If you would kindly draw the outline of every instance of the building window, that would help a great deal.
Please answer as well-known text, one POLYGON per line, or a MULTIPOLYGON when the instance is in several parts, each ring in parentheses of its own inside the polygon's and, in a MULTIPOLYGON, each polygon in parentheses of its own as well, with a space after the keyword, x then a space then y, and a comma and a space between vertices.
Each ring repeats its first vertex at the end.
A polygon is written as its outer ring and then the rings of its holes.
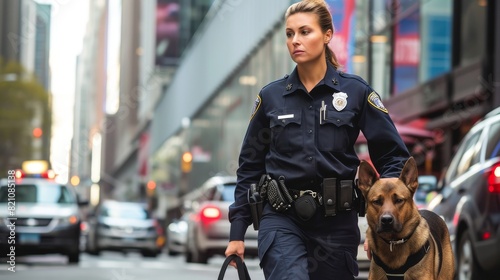
POLYGON ((485 52, 486 18, 487 0, 460 0, 461 5, 459 14, 460 26, 460 47, 459 66, 465 66, 473 63, 479 61, 485 52))
POLYGON ((420 82, 425 82, 444 73, 449 72, 451 68, 451 55, 452 51, 451 47, 452 19, 452 6, 453 4, 451 0, 432 0, 422 5, 421 10, 421 61, 419 79, 420 82))

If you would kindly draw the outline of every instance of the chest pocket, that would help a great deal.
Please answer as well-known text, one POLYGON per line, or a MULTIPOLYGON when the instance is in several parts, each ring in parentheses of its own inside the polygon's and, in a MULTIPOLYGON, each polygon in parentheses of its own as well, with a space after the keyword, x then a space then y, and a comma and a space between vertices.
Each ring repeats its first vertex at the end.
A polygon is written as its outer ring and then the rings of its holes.
POLYGON ((318 146, 321 151, 340 152, 346 151, 351 144, 349 136, 354 128, 353 120, 355 115, 354 112, 346 111, 339 112, 333 109, 331 110, 327 110, 326 114, 326 118, 320 126, 319 133, 318 142, 318 146))
POLYGON ((271 113, 270 123, 271 131, 272 143, 275 149, 279 152, 283 153, 287 152, 291 152, 300 150, 303 146, 303 139, 301 126, 302 116, 301 110, 279 110, 271 113))

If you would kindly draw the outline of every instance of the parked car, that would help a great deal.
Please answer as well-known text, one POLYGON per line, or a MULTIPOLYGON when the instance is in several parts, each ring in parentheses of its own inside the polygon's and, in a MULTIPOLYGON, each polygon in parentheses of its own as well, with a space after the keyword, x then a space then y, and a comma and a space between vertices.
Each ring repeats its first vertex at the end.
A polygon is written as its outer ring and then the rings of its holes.
MULTIPOLYGON (((2 256, 9 254, 15 247, 14 255, 31 254, 62 254, 68 256, 68 263, 78 263, 80 258, 80 231, 81 217, 79 207, 88 204, 88 202, 79 200, 74 188, 57 183, 47 178, 23 178, 23 175, 19 175, 15 181, 10 178, 0 179, 0 251, 2 256), (15 223, 13 227, 10 222, 15 223), (9 218, 17 218, 12 220, 9 218)), ((18 174, 23 174, 20 170, 18 174)))
POLYGON ((166 243, 166 248, 170 256, 175 256, 184 253, 186 245, 187 239, 187 227, 188 227, 187 223, 188 215, 184 213, 179 219, 175 219, 168 225, 166 233, 167 238, 166 243))
POLYGON ((429 201, 429 195, 433 195, 436 192, 437 188, 437 177, 433 175, 421 175, 419 176, 418 177, 418 182, 419 184, 417 190, 414 195, 414 200, 416 204, 419 209, 426 209, 429 201))
POLYGON ((457 274, 457 279, 492 279, 500 273, 500 107, 487 115, 480 121, 474 125, 461 142, 444 176, 439 184, 439 193, 429 204, 429 209, 442 216, 445 220, 448 226, 456 258, 457 274))
MULTIPOLYGON (((187 239, 185 256, 188 263, 207 263, 208 259, 215 255, 224 255, 229 240, 230 224, 228 217, 228 209, 230 204, 234 202, 234 193, 236 185, 236 177, 226 176, 216 176, 209 179, 197 189, 184 197, 184 205, 188 206, 187 234, 187 239)), ((257 232, 250 226, 245 237, 245 257, 257 257, 257 232)))
POLYGON ((145 257, 155 257, 162 252, 162 245, 160 241, 163 237, 162 233, 162 229, 157 220, 152 217, 151 214, 142 203, 130 202, 104 201, 97 209, 95 214, 90 217, 88 222, 89 226, 87 245, 87 251, 92 254, 99 254, 102 250, 119 251, 127 251, 131 250, 138 251, 145 257))

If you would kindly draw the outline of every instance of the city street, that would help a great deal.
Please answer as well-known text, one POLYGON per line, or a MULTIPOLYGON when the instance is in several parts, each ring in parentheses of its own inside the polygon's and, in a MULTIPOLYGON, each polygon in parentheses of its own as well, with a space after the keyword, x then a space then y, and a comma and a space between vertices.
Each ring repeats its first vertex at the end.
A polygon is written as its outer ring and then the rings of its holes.
MULTIPOLYGON (((15 273, 8 271, 5 259, 1 259, 0 270, 0 278, 4 280, 11 280, 47 279, 54 280, 62 279, 83 280, 93 279, 112 280, 167 279, 212 280, 217 278, 224 259, 220 257, 212 258, 207 265, 199 264, 186 264, 182 256, 172 257, 163 254, 157 258, 143 258, 140 254, 130 253, 126 254, 111 252, 105 252, 98 256, 82 254, 80 263, 76 265, 67 265, 65 257, 55 255, 18 257, 15 273)), ((257 260, 249 258, 246 262, 252 280, 264 279, 262 272, 259 268, 257 260)), ((225 279, 237 279, 237 274, 235 268, 229 267, 226 272, 225 279)), ((367 273, 360 274, 361 279, 366 279, 367 273)))

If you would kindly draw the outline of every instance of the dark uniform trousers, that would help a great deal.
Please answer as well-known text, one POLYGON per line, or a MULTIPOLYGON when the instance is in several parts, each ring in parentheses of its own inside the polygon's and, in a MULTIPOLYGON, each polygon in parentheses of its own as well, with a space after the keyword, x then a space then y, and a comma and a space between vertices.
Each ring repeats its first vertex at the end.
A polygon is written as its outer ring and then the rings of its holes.
POLYGON ((263 215, 258 235, 260 265, 263 270, 266 279, 273 280, 283 279, 304 280, 309 279, 313 280, 328 279, 354 279, 358 274, 358 266, 356 260, 360 237, 359 229, 357 225, 357 211, 342 212, 333 217, 325 217, 319 210, 309 222, 305 223, 297 219, 292 209, 284 213, 275 212, 270 206, 266 204, 263 215))

